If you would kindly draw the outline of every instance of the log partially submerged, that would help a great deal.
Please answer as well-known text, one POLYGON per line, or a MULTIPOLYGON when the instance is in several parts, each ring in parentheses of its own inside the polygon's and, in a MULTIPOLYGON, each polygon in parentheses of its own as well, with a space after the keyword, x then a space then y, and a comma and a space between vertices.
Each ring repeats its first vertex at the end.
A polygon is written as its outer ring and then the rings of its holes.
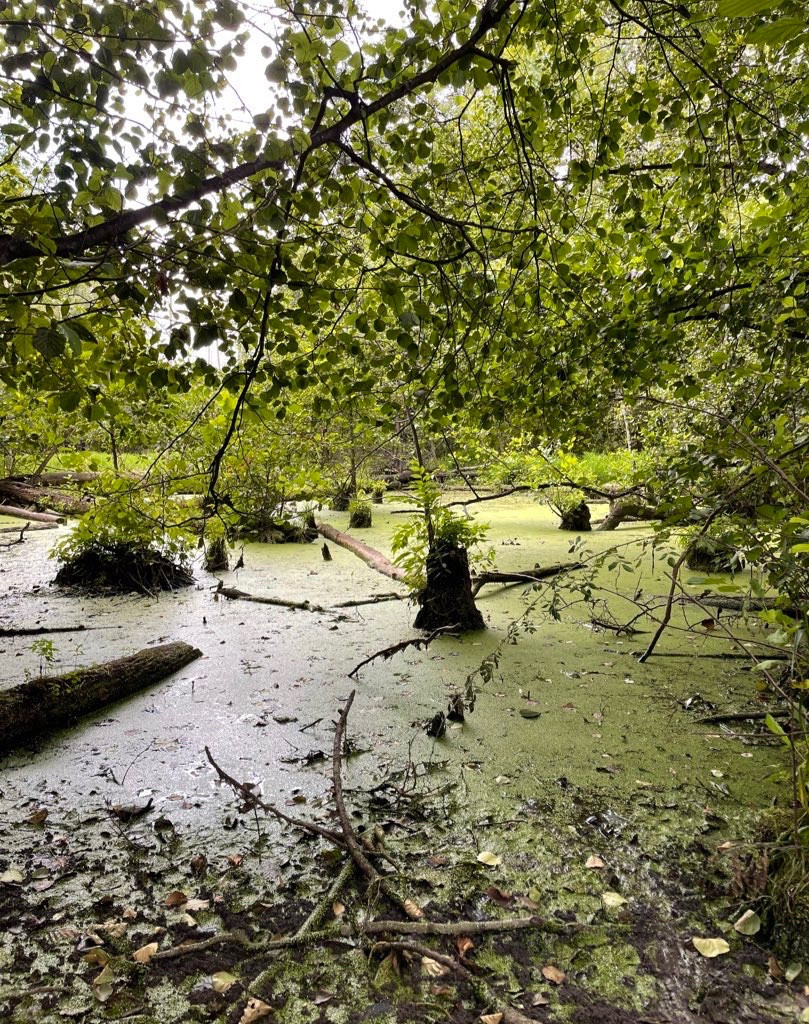
POLYGON ((585 568, 585 563, 580 562, 557 563, 544 567, 537 567, 519 572, 501 572, 493 570, 480 573, 472 578, 473 596, 477 594, 484 585, 495 583, 509 584, 514 583, 530 583, 550 578, 565 572, 585 568))
POLYGON ((6 515, 15 518, 37 522, 55 524, 63 523, 66 517, 53 513, 37 512, 6 504, 0 504, 0 515, 6 515))
POLYGON ((175 642, 141 650, 133 655, 94 666, 79 669, 61 676, 36 678, 0 693, 0 751, 7 750, 24 740, 43 731, 72 723, 79 717, 156 683, 200 657, 202 652, 185 642, 175 642))
POLYGON ((241 600, 280 607, 295 610, 304 610, 312 612, 324 612, 327 610, 319 605, 312 604, 307 600, 300 602, 291 600, 254 595, 232 587, 225 587, 221 583, 215 592, 215 596, 221 596, 229 600, 241 600))
POLYGON ((404 571, 393 563, 382 553, 359 540, 341 532, 331 525, 317 521, 315 525, 320 534, 334 543, 350 551, 375 570, 399 582, 403 582, 405 577, 404 571))

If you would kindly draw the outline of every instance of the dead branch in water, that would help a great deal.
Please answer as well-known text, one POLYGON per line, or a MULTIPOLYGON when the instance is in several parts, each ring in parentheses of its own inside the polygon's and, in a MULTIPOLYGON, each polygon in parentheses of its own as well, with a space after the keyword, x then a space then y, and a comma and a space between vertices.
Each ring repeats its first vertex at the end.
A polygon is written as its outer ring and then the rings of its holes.
POLYGON ((216 597, 221 596, 229 600, 239 600, 287 608, 294 610, 303 610, 322 613, 328 611, 323 606, 311 604, 308 600, 301 602, 283 599, 252 595, 233 587, 226 587, 221 581, 214 593, 216 597))
POLYGON ((486 584, 499 583, 531 583, 554 577, 566 572, 585 568, 585 563, 581 562, 556 563, 545 567, 536 566, 533 568, 517 572, 502 572, 494 570, 481 572, 472 578, 472 590, 473 598, 486 584))
POLYGON ((359 663, 348 674, 349 678, 355 678, 357 673, 361 668, 377 659, 388 660, 398 653, 411 647, 418 649, 426 648, 436 639, 441 636, 458 637, 458 633, 453 631, 458 629, 457 624, 433 630, 428 636, 412 638, 402 641, 376 652, 359 663))

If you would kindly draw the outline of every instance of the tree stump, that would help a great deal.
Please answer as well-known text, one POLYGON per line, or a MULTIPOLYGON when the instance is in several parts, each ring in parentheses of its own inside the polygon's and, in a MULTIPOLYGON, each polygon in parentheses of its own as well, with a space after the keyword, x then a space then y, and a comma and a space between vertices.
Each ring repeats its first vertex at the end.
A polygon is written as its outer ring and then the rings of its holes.
POLYGON ((591 514, 588 505, 583 501, 576 505, 563 511, 559 529, 568 531, 581 532, 586 532, 591 530, 591 514))
POLYGON ((483 617, 474 602, 466 548, 443 541, 438 541, 428 554, 426 564, 427 584, 417 597, 420 608, 415 621, 415 628, 429 630, 454 627, 460 632, 472 631, 486 628, 483 617))
POLYGON ((208 572, 227 571, 229 567, 229 562, 225 537, 217 537, 207 546, 205 554, 205 568, 208 572))

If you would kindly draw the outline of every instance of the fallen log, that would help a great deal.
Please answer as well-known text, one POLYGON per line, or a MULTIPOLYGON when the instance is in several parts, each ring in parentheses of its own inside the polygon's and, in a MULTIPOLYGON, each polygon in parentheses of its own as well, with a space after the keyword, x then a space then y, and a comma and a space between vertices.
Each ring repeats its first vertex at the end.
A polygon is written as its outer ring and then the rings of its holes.
POLYGON ((382 553, 359 540, 341 532, 331 525, 317 521, 315 525, 319 533, 327 539, 353 553, 373 569, 399 582, 403 582, 405 577, 404 571, 393 563, 382 553))
POLYGON ((537 567, 519 572, 500 572, 495 570, 482 572, 472 578, 473 596, 477 594, 483 586, 492 583, 530 583, 550 578, 565 572, 585 568, 585 563, 580 562, 557 563, 544 567, 537 567))
POLYGON ((37 522, 57 524, 65 522, 65 517, 54 513, 48 513, 32 511, 7 504, 0 504, 0 515, 5 515, 16 518, 37 522))
POLYGON ((47 626, 10 628, 0 628, 0 637, 6 638, 10 637, 31 636, 56 633, 79 632, 94 629, 121 628, 118 626, 111 626, 91 627, 81 624, 82 625, 64 626, 47 626))
POLYGON ((648 521, 661 519, 662 515, 659 510, 639 499, 622 501, 618 499, 612 503, 607 515, 595 529, 602 531, 609 531, 614 530, 625 521, 648 521))
POLYGON ((158 682, 200 657, 202 652, 185 642, 175 642, 142 650, 130 656, 86 668, 81 668, 61 676, 39 677, 0 693, 0 751, 7 750, 33 735, 74 722, 77 718, 158 682))
MULTIPOLYGON (((710 594, 704 595, 682 595, 676 599, 678 603, 685 605, 695 604, 700 607, 712 608, 721 611, 726 611, 742 613, 764 611, 776 609, 782 611, 787 615, 794 618, 801 618, 809 609, 794 605, 780 605, 777 598, 755 598, 748 596, 737 597, 725 595, 710 594)), ((651 600, 666 600, 662 596, 651 600)))
POLYGON ((6 478, 0 480, 0 499, 13 501, 17 504, 33 505, 36 510, 48 512, 52 509, 69 514, 81 515, 91 509, 91 502, 85 498, 67 492, 6 478))
POLYGON ((253 595, 235 588, 225 587, 221 585, 215 590, 215 596, 222 596, 229 600, 241 600, 298 610, 304 610, 314 612, 324 612, 328 610, 321 606, 312 604, 307 600, 301 602, 253 595))
MULTIPOLYGON (((29 523, 27 528, 29 532, 34 531, 56 529, 59 523, 29 523)), ((19 533, 19 527, 9 527, 0 527, 0 533, 19 533)))

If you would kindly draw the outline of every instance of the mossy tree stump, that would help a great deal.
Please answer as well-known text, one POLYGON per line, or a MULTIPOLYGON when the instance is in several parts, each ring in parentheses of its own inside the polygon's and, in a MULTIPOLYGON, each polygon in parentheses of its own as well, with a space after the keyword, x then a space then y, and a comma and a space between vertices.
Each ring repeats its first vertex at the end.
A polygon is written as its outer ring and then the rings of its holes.
POLYGON ((426 561, 426 585, 417 598, 420 607, 415 622, 415 628, 430 630, 454 627, 461 633, 485 628, 484 618, 475 605, 472 589, 467 552, 464 547, 439 540, 429 552, 426 561))

